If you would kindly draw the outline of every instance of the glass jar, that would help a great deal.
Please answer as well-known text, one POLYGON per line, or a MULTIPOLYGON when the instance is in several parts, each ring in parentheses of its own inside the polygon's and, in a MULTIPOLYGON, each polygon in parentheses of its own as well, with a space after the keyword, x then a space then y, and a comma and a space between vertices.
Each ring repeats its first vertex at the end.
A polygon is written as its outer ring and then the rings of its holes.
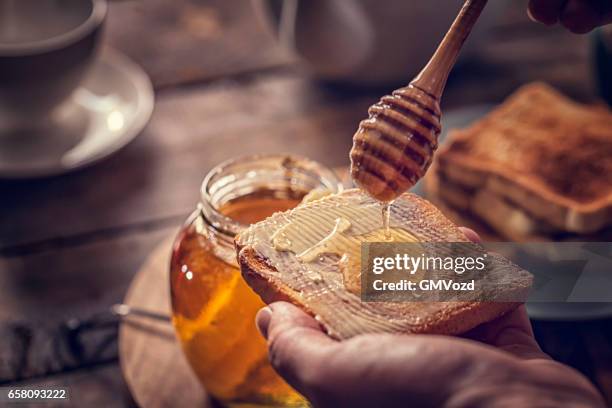
POLYGON ((255 313, 265 305, 243 280, 237 264, 233 241, 236 234, 250 224, 264 219, 275 212, 290 209, 299 204, 304 196, 314 190, 338 191, 342 186, 334 173, 323 166, 307 159, 284 155, 242 157, 223 163, 212 170, 203 181, 201 192, 201 202, 180 231, 173 247, 170 276, 173 322, 185 354, 191 366, 208 393, 229 406, 290 407, 307 405, 306 401, 277 375, 268 362, 266 344, 254 325, 255 313))

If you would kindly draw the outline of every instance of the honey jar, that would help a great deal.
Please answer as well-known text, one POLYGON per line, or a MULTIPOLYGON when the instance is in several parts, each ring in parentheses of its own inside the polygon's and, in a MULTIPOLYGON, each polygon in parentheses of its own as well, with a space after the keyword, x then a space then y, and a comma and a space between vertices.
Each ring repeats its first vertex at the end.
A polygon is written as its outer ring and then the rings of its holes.
POLYGON ((209 394, 226 406, 235 407, 296 407, 307 406, 307 402, 277 375, 268 361, 265 341, 257 331, 254 321, 255 313, 265 305, 242 279, 237 263, 233 241, 236 234, 250 224, 264 219, 275 212, 290 209, 299 204, 306 195, 314 191, 337 191, 342 187, 334 172, 308 159, 285 155, 269 155, 243 157, 226 162, 214 168, 204 179, 201 190, 201 201, 179 233, 174 244, 170 270, 173 322, 185 354, 193 370, 209 394))

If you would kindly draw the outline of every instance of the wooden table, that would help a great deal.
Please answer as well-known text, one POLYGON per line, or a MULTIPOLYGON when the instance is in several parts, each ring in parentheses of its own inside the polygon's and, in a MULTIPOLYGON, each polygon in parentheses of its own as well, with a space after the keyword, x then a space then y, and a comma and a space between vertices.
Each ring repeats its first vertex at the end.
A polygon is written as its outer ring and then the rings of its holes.
MULTIPOLYGON (((57 349, 51 362, 43 351, 53 349, 60 324, 70 318, 86 319, 121 300, 133 275, 153 247, 177 227, 197 203, 200 181, 212 166, 241 152, 297 152, 332 166, 347 165, 352 132, 370 104, 394 86, 367 90, 321 85, 306 77, 292 58, 281 51, 254 18, 248 0, 151 0, 111 4, 106 43, 132 57, 151 75, 156 91, 156 108, 150 124, 133 143, 113 157, 89 169, 50 179, 0 182, 0 385, 12 384, 27 385, 70 386, 76 405, 121 406, 134 404, 121 377, 116 351, 116 327, 104 327, 92 337, 97 352, 78 359, 57 349)), ((522 83, 543 78, 576 98, 589 99, 594 94, 590 76, 588 37, 570 35, 559 29, 547 29, 527 21, 522 5, 510 5, 485 44, 471 61, 458 68, 450 79, 443 106, 446 110, 471 104, 498 102, 522 83)), ((578 368, 595 381, 612 403, 612 326, 610 320, 579 323, 534 323, 539 340, 551 355, 578 368)))

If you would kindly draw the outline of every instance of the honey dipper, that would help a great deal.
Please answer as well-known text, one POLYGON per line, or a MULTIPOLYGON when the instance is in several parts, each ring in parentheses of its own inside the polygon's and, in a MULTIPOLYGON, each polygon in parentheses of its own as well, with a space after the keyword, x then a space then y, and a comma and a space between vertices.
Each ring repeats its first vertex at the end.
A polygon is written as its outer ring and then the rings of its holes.
POLYGON ((350 153, 351 163, 351 175, 355 183, 375 199, 384 202, 390 202, 409 189, 424 175, 430 164, 438 144, 438 136, 440 132, 440 99, 450 71, 454 65, 463 44, 488 0, 467 0, 437 49, 427 64, 408 86, 396 90, 390 95, 382 97, 379 102, 371 106, 368 111, 369 117, 361 122, 353 138, 353 146, 350 153))

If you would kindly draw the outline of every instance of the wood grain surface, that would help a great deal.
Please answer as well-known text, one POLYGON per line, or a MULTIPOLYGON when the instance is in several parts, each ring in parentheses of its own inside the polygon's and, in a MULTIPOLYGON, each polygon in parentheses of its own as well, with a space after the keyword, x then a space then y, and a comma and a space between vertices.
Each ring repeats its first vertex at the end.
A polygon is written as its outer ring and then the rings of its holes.
MULTIPOLYGON (((306 155, 331 166, 347 165, 351 137, 359 120, 365 117, 367 106, 400 83, 369 90, 320 83, 304 74, 304 69, 276 45, 273 38, 256 19, 247 0, 136 0, 111 3, 104 43, 118 49, 139 63, 152 78, 156 91, 156 107, 151 122, 136 140, 116 155, 93 167, 55 178, 19 181, 0 180, 0 333, 0 339, 0 384, 71 384, 80 401, 99 406, 124 406, 134 404, 119 374, 116 345, 106 358, 71 362, 69 366, 48 365, 33 348, 21 347, 18 362, 26 368, 15 371, 14 327, 54 329, 73 317, 86 320, 122 300, 136 272, 153 249, 173 232, 195 207, 203 174, 223 159, 245 153, 286 151, 306 155)), ((525 1, 511 2, 481 48, 452 73, 443 102, 444 111, 473 104, 498 102, 523 83, 543 79, 579 100, 593 97, 589 36, 575 36, 557 28, 546 28, 530 22, 525 15, 525 1)), ((560 360, 572 364, 596 382, 612 403, 612 372, 610 320, 570 324, 534 322, 536 333, 545 350, 560 360)))

